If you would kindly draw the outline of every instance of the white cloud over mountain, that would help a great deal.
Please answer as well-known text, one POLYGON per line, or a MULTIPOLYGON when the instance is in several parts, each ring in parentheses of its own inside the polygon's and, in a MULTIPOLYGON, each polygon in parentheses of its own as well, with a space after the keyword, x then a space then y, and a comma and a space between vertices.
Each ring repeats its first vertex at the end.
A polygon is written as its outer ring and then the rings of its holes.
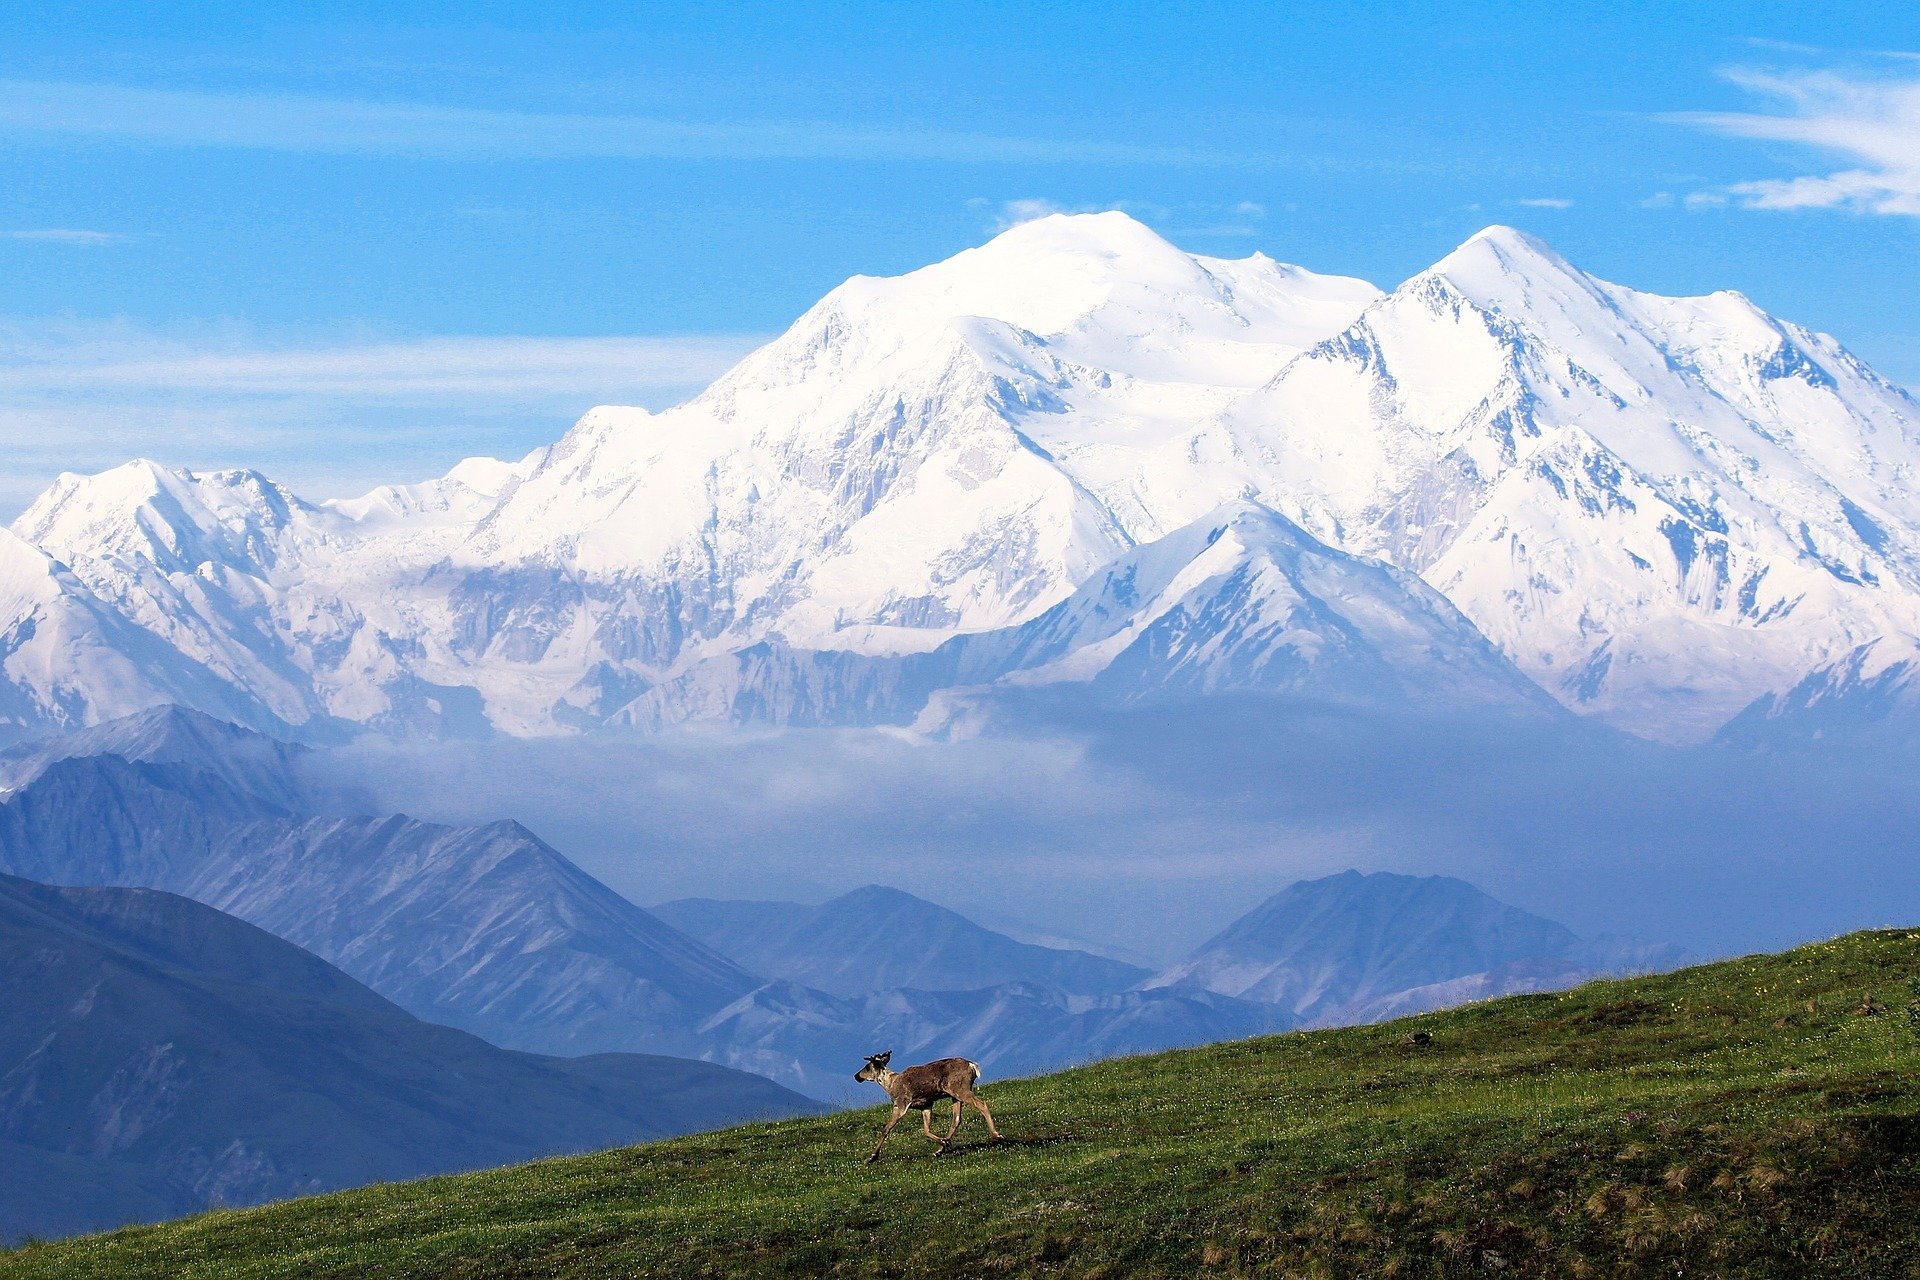
POLYGON ((1900 59, 1897 74, 1865 75, 1834 71, 1765 74, 1741 71, 1729 73, 1734 82, 1777 105, 1771 112, 1692 113, 1678 118, 1727 135, 1792 143, 1854 162, 1849 167, 1825 173, 1753 180, 1730 185, 1726 193, 1745 207, 1774 210, 1829 208, 1871 214, 1920 217, 1920 83, 1910 60, 1900 59))

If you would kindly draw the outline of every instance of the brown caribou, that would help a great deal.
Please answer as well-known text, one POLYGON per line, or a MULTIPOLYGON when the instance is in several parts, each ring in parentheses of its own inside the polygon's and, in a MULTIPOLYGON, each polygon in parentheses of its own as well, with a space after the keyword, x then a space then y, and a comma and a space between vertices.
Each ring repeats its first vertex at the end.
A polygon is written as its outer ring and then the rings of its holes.
POLYGON ((894 1109, 866 1162, 877 1160, 888 1137, 907 1111, 916 1109, 922 1113, 924 1135, 941 1146, 938 1154, 944 1153, 953 1139, 969 1106, 981 1113, 993 1141, 1002 1141, 989 1108, 972 1090, 980 1075, 980 1066, 964 1058, 948 1058, 894 1072, 886 1067, 891 1057, 891 1050, 867 1057, 865 1066, 854 1076, 858 1080, 879 1084, 891 1097, 894 1109), (933 1133, 931 1113, 936 1102, 944 1097, 953 1100, 953 1119, 945 1138, 933 1133))

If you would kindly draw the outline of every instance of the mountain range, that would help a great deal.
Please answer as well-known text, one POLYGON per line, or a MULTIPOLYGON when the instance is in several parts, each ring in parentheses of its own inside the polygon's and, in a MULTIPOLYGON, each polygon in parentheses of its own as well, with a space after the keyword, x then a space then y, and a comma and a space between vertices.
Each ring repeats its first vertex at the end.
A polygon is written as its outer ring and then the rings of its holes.
MULTIPOLYGON (((238 917, 318 955, 417 1017, 463 1030, 508 1048, 546 1054, 629 1052, 685 1055, 759 1072, 821 1097, 839 1101, 868 1040, 885 1033, 971 1055, 993 1069, 1040 1069, 1104 1043, 1129 1052, 1242 1036, 1291 1024, 1269 1007, 1176 992, 1126 992, 1148 972, 1082 952, 1025 945, 909 895, 876 887, 815 909, 757 906, 793 917, 781 950, 741 948, 742 963, 612 891, 516 822, 457 827, 392 815, 291 812, 266 799, 315 796, 303 751, 171 706, 0 753, 0 872, 51 884, 136 886, 181 894, 238 917), (864 998, 853 1002, 804 984, 813 979, 864 998), (1070 1015, 1082 1034, 1064 1036, 1059 1018, 1070 1015)), ((722 930, 722 940, 736 947, 744 935, 722 930)))
POLYGON ((1513 907, 1454 877, 1348 872, 1294 884, 1265 900, 1175 964, 1157 973, 1080 952, 1025 945, 899 890, 870 885, 822 904, 698 899, 663 903, 654 910, 710 945, 777 978, 714 1016, 702 1030, 725 1041, 728 1064, 763 1072, 823 1098, 848 1098, 844 1085, 819 1067, 890 1048, 909 1058, 967 1054, 1005 1076, 1106 1057, 1239 1038, 1297 1027, 1355 1024, 1514 993, 1569 988, 1600 976, 1674 969, 1692 958, 1674 946, 1623 939, 1583 939, 1556 922, 1513 907))
POLYGON ((1670 299, 1597 280, 1524 233, 1493 226, 1391 291, 1254 257, 1233 261, 1187 255, 1122 213, 1046 217, 903 277, 850 279, 697 397, 668 411, 595 408, 558 442, 517 461, 470 460, 440 479, 313 503, 254 471, 187 472, 144 462, 58 481, 0 537, 0 731, 16 737, 99 722, 166 702, 314 743, 369 728, 405 736, 646 730, 693 721, 953 727, 989 718, 997 692, 1047 684, 1121 702, 1247 689, 1382 710, 1427 706, 1529 716, 1582 712, 1644 737, 1702 742, 1737 718, 1793 733, 1799 707, 1853 705, 1855 718, 1909 705, 1884 693, 1920 634, 1920 405, 1829 338, 1767 315, 1737 293, 1670 299))
POLYGON ((1038 1071, 1080 1059, 1232 1039, 1316 1021, 1365 1020, 1380 1000, 1447 1000, 1445 982, 1465 982, 1460 999, 1582 980, 1614 969, 1663 967, 1662 953, 1600 954, 1559 926, 1498 903, 1464 883, 1374 874, 1300 883, 1262 906, 1182 964, 1161 974, 1084 951, 1023 943, 900 890, 871 885, 818 905, 685 899, 648 911, 615 893, 516 822, 457 827, 393 815, 313 812, 340 798, 314 785, 307 752, 180 708, 163 708, 0 754, 0 873, 59 886, 137 886, 188 896, 306 949, 417 1017, 481 1036, 505 1048, 547 1054, 634 1052, 683 1055, 756 1072, 825 1100, 849 1096, 849 1064, 889 1043, 904 1055, 968 1055, 992 1072, 1038 1071))
POLYGON ((465 1033, 419 1021, 333 967, 260 929, 173 894, 126 888, 58 888, 0 875, 0 1228, 0 1242, 65 1234, 355 1185, 507 1163, 818 1109, 816 1105, 760 1077, 683 1059, 620 1054, 559 1058, 503 1051, 465 1033))
MULTIPOLYGON (((166 707, 86 732, 85 746, 109 741, 125 754, 80 755, 75 743, 30 746, 9 754, 12 776, 25 777, 0 803, 0 871, 58 885, 135 885, 182 894, 242 918, 319 955, 422 1018, 453 1025, 511 1048, 550 1053, 685 1049, 679 1036, 703 1017, 756 987, 759 980, 614 893, 514 822, 455 828, 395 815, 327 815, 283 809, 247 786, 262 774, 247 767, 271 755, 254 734, 209 725, 199 714, 166 707), (185 739, 224 748, 191 761, 172 760, 169 746, 185 739)), ((302 780, 267 770, 268 794, 298 796, 302 780)))

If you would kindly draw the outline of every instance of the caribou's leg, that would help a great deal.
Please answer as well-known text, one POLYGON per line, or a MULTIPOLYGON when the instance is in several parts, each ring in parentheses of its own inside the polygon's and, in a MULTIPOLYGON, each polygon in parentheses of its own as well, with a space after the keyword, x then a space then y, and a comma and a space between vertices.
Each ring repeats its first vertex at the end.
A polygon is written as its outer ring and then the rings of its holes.
POLYGON ((923 1119, 923 1133, 930 1140, 940 1145, 941 1149, 945 1149, 947 1140, 941 1137, 933 1131, 932 1122, 932 1108, 930 1104, 922 1113, 923 1119))
POLYGON ((991 1113, 984 1102, 968 1088, 956 1098, 956 1106, 963 1102, 978 1111, 984 1119, 993 1140, 999 1141, 1004 1138, 998 1131, 991 1113))
POLYGON ((871 1163, 877 1160, 887 1139, 908 1108, 903 1105, 896 1104, 893 1111, 871 1153, 867 1159, 867 1163, 871 1163))
POLYGON ((951 1123, 946 1139, 948 1143, 952 1142, 960 1127, 965 1113, 965 1107, 956 1096, 953 1100, 953 1111, 951 1123))

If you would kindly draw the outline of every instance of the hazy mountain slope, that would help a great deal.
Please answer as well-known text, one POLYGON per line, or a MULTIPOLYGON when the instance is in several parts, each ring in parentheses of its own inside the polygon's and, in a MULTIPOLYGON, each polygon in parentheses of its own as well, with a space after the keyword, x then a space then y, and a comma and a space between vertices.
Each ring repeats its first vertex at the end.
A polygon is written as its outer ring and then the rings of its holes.
POLYGON ((1562 958, 1545 957, 1506 961, 1486 971, 1468 974, 1354 1002, 1343 1007, 1327 1024, 1351 1024, 1383 1021, 1508 995, 1572 989, 1596 977, 1601 971, 1588 964, 1562 958))
POLYGON ((1514 961, 1564 957, 1581 946, 1578 938, 1563 926, 1496 901, 1464 881, 1442 876, 1419 877, 1350 871, 1322 879, 1298 882, 1265 901, 1148 984, 1154 987, 1196 987, 1242 998, 1274 1002, 1305 1021, 1360 1018, 1372 1002, 1417 988, 1487 972, 1514 961))
POLYGON ((330 966, 269 934, 183 898, 141 889, 58 889, 0 876, 0 1134, 10 1158, 0 1189, 0 1236, 60 1234, 177 1213, 603 1146, 807 1109, 807 1102, 767 1081, 702 1063, 623 1055, 573 1061, 506 1052, 459 1032, 417 1021, 330 966))
POLYGON ((509 1047, 571 1053, 675 1044, 684 1028, 758 984, 758 979, 617 895, 513 821, 456 829, 397 816, 379 819, 315 819, 296 824, 259 824, 231 833, 188 886, 188 893, 313 950, 420 1016, 466 1028, 509 1047))
POLYGON ((51 737, 35 740, 0 753, 0 789, 13 790, 35 779, 51 762, 111 754, 132 762, 181 766, 217 779, 235 791, 289 812, 306 810, 338 798, 321 795, 303 775, 303 762, 308 750, 184 707, 167 705, 51 737))
POLYGON ((775 980, 717 1013, 700 1028, 709 1059, 775 1079, 825 1100, 854 1103, 870 1100, 850 1078, 866 1055, 889 1049, 908 1062, 962 1055, 979 1063, 988 1077, 1029 1074, 1108 1057, 1247 1037, 1296 1025, 1279 1007, 1193 990, 1132 991, 1098 996, 1072 995, 1040 984, 1016 982, 965 990, 897 989, 841 998, 791 982, 775 980))
POLYGON ((826 1100, 860 1100, 848 1077, 863 1056, 889 1047, 912 1059, 965 1055, 996 1075, 1025 1074, 1103 1057, 1239 1038, 1294 1025, 1281 1009, 1192 990, 1130 991, 1149 971, 1084 952, 1023 944, 901 890, 869 885, 820 905, 692 899, 660 904, 655 913, 745 966, 775 979, 715 1013, 698 1028, 704 1057, 764 1074, 826 1100))
POLYGON ((1758 698, 1723 727, 1717 736, 1724 743, 1748 748, 1804 747, 1816 744, 1838 751, 1878 750, 1920 743, 1920 641, 1897 636, 1871 641, 1810 672, 1790 688, 1758 698))
MULTIPOLYGON (((1091 955, 1019 943, 910 896, 875 887, 788 917, 777 948, 752 950, 753 928, 718 931, 757 961, 792 963, 770 987, 741 964, 624 900, 513 822, 461 829, 405 818, 308 817, 284 812, 225 780, 244 775, 222 761, 273 758, 244 731, 223 731, 188 716, 172 727, 210 745, 209 773, 185 763, 136 762, 117 755, 38 760, 36 775, 0 802, 0 869, 56 883, 141 885, 171 890, 219 908, 317 953, 418 1016, 460 1027, 512 1048, 571 1053, 637 1049, 688 1054, 765 1071, 826 1098, 841 1097, 841 1079, 872 1038, 963 1044, 1031 1071, 1099 1053, 1161 1048, 1272 1028, 1278 1013, 1172 991, 1105 999, 1146 976, 1146 971, 1091 955), (852 1002, 800 984, 818 981, 856 994, 852 1002)), ((145 719, 83 734, 85 740, 164 755, 163 744, 180 740, 145 719)), ((52 743, 39 756, 64 754, 52 743)))
POLYGON ((182 893, 236 832, 262 822, 292 821, 289 815, 183 765, 134 763, 113 755, 54 761, 44 766, 32 781, 0 801, 0 871, 54 884, 148 887, 182 893))
POLYGON ((871 884, 817 906, 694 899, 665 903, 653 908, 654 914, 752 971, 842 996, 862 996, 893 987, 927 991, 962 991, 1014 982, 1043 984, 1075 995, 1105 995, 1123 991, 1150 975, 1143 969, 1087 953, 1026 944, 975 924, 962 915, 896 889, 871 884))
POLYGON ((288 814, 184 764, 134 764, 115 755, 53 762, 0 804, 0 870, 54 883, 138 885, 174 891, 230 912, 320 954, 416 1013, 450 1022, 512 1046, 560 1053, 677 1046, 694 1023, 758 985, 754 978, 603 886, 515 823, 458 829, 404 818, 309 818, 288 814))

